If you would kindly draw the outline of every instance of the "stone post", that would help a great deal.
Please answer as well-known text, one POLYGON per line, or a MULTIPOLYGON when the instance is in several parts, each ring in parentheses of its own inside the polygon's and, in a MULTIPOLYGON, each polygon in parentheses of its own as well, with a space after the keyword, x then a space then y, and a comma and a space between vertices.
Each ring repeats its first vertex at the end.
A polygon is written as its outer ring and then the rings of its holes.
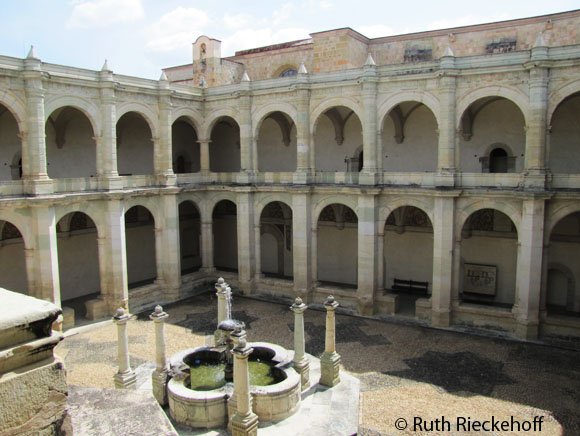
POLYGON ((244 330, 238 330, 231 334, 234 344, 234 348, 232 352, 234 356, 234 385, 236 405, 236 411, 231 420, 231 431, 233 436, 256 436, 258 432, 258 416, 252 412, 252 400, 250 391, 248 361, 249 355, 253 352, 253 348, 249 347, 246 342, 246 334, 244 330))
POLYGON ((168 404, 166 385, 168 381, 168 373, 165 346, 164 327, 165 320, 168 318, 168 314, 164 312, 162 306, 156 305, 154 312, 150 315, 150 319, 154 321, 155 329, 156 357, 156 368, 152 374, 152 379, 153 395, 161 406, 164 406, 168 404))
POLYGON ((158 200, 162 212, 160 215, 160 222, 155 222, 156 232, 156 248, 157 280, 162 281, 165 287, 164 292, 167 300, 178 300, 181 294, 181 264, 180 247, 179 224, 179 216, 177 200, 177 194, 159 195, 158 200))
POLYGON ((136 383, 136 375, 130 366, 128 343, 127 323, 131 317, 123 308, 118 308, 114 317, 113 318, 114 323, 117 325, 118 341, 118 371, 114 376, 114 381, 116 389, 130 389, 135 387, 136 383))
POLYGON ((321 373, 320 384, 325 386, 332 387, 336 385, 340 382, 340 368, 341 356, 336 352, 335 343, 335 311, 339 304, 331 294, 325 301, 324 305, 327 311, 326 320, 325 350, 320 359, 321 367, 321 373))
POLYGON ((304 318, 303 314, 307 307, 303 302, 301 298, 296 298, 294 304, 290 307, 294 314, 294 358, 293 360, 294 368, 301 376, 301 389, 304 390, 310 386, 309 375, 309 370, 310 364, 305 352, 304 318))

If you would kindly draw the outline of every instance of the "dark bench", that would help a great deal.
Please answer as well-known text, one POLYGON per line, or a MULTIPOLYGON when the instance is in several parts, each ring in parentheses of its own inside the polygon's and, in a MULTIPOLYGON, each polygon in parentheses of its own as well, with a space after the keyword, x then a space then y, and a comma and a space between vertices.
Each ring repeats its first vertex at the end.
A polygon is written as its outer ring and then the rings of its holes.
POLYGON ((428 282, 409 280, 405 280, 394 278, 393 283, 392 290, 398 292, 403 292, 413 294, 424 295, 428 295, 428 282))

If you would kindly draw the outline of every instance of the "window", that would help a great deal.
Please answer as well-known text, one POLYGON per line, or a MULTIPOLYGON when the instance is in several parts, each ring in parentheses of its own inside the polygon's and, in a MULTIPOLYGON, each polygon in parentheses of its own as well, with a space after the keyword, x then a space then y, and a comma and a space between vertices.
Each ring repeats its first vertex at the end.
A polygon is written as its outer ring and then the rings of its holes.
POLYGON ((281 73, 279 77, 290 77, 298 75, 296 74, 298 73, 296 68, 288 68, 281 73))

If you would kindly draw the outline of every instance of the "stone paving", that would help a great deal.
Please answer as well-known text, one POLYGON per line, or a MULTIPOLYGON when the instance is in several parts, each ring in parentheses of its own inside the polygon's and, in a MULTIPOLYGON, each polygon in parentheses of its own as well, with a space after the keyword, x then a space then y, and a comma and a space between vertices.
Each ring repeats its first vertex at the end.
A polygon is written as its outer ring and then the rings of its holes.
MULTIPOLYGON (((508 420, 511 429, 532 424, 534 417, 542 417, 542 434, 580 434, 580 351, 479 336, 337 314, 337 350, 341 355, 344 369, 361 381, 359 435, 434 434, 476 434, 464 431, 468 422, 494 420, 508 420), (451 432, 446 427, 436 429, 448 421, 451 432), (420 418, 424 425, 413 428, 420 418)), ((116 332, 113 325, 106 323, 89 331, 69 336, 57 348, 57 353, 64 358, 70 384, 91 387, 113 387, 112 377, 116 370, 116 332)), ((205 336, 213 334, 215 328, 216 296, 208 293, 164 308, 170 316, 166 330, 168 356, 180 349, 204 344, 205 336)), ((234 296, 234 317, 246 323, 248 339, 273 342, 292 349, 294 316, 287 305, 271 303, 234 296)), ((153 324, 145 313, 128 324, 132 366, 154 359, 154 339, 153 324)), ((306 352, 318 356, 324 349, 324 311, 308 309, 305 313, 306 352)), ((535 434, 530 432, 504 431, 500 434, 535 434)))

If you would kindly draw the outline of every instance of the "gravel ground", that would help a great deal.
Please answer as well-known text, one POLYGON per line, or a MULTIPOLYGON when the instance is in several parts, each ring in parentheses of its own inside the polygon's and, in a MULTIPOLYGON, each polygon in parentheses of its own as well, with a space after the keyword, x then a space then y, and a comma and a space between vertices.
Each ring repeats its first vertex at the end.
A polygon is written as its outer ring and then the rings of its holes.
MULTIPOLYGON (((361 380, 361 401, 360 434, 367 436, 401 434, 497 434, 501 432, 464 431, 468 422, 505 419, 517 431, 517 420, 522 426, 533 425, 533 417, 542 417, 542 432, 504 431, 500 434, 580 434, 580 352, 530 344, 360 318, 338 314, 337 319, 337 351, 341 354, 343 367, 361 380), (408 425, 404 430, 397 429, 396 424, 403 426, 402 418, 408 425), (413 428, 420 418, 424 425, 413 428)), ((57 348, 57 354, 64 358, 69 384, 79 386, 112 388, 116 364, 116 327, 111 323, 92 330, 67 337, 57 348)), ((216 298, 211 294, 206 294, 163 308, 171 315, 166 324, 166 344, 168 357, 181 349, 203 345, 206 335, 214 334, 216 314, 216 298)), ((274 342, 293 349, 293 315, 287 306, 235 296, 233 304, 233 315, 246 323, 248 339, 274 342)), ((154 359, 154 326, 146 313, 130 322, 128 327, 132 368, 154 359)), ((318 356, 324 349, 324 312, 308 309, 305 313, 306 351, 318 356)))

